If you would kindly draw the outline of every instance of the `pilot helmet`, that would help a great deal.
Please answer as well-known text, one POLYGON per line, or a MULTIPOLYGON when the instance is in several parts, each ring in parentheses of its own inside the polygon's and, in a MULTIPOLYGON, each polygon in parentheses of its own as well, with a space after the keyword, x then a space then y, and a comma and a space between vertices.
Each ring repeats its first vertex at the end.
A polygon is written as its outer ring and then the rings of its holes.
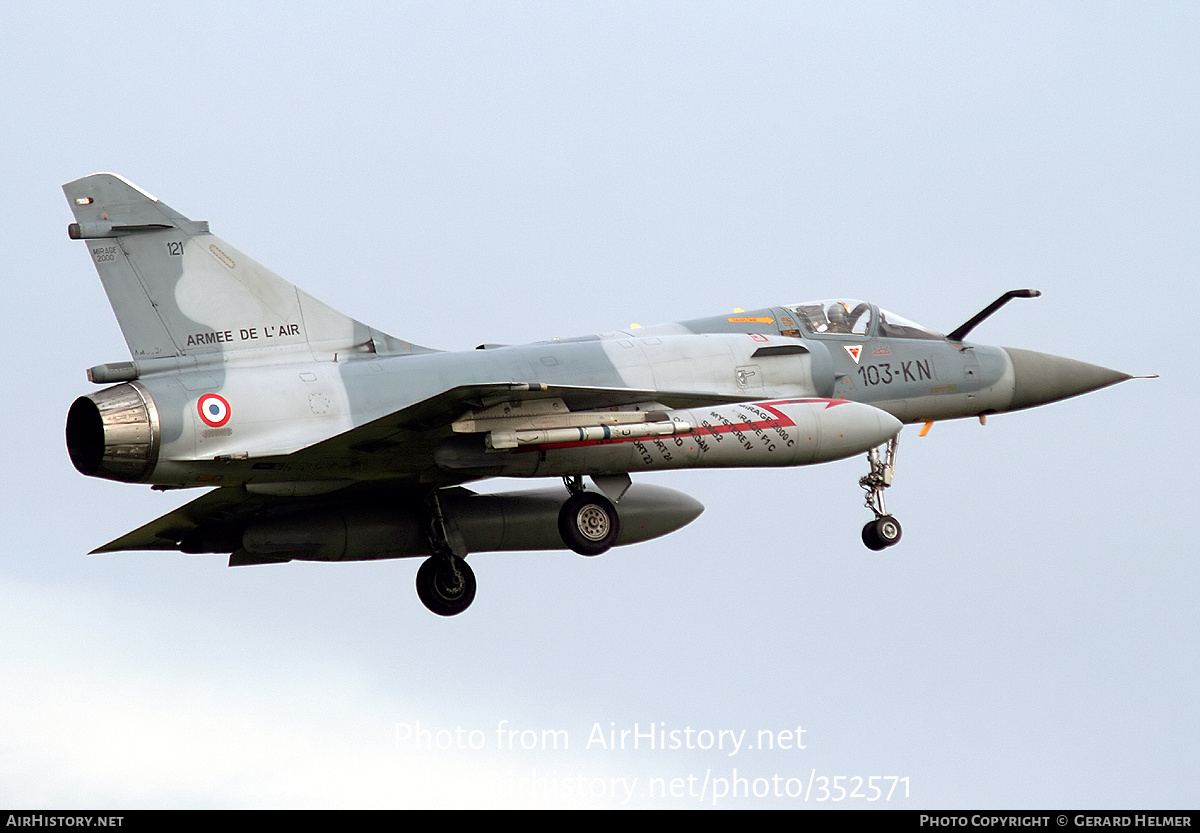
POLYGON ((848 312, 843 301, 830 304, 827 315, 828 320, 831 327, 840 328, 847 331, 849 330, 849 321, 848 312))

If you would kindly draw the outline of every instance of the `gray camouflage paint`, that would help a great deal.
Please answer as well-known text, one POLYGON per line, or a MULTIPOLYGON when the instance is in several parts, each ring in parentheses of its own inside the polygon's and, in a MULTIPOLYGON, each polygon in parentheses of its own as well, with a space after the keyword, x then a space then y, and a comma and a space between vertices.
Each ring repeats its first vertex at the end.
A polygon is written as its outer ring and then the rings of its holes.
POLYGON ((159 422, 155 465, 136 480, 168 486, 246 486, 277 495, 312 493, 370 480, 454 484, 490 476, 547 476, 633 472, 658 468, 807 464, 859 454, 893 437, 901 423, 965 417, 1038 405, 1128 379, 1128 375, 1050 355, 934 339, 879 336, 880 309, 870 306, 870 330, 859 335, 804 332, 794 322, 796 308, 778 307, 572 339, 450 353, 412 345, 336 312, 210 233, 207 223, 190 220, 117 175, 95 174, 63 186, 75 218, 70 235, 85 241, 130 349, 133 362, 97 366, 89 372, 94 381, 132 384, 153 403, 159 422), (468 408, 555 395, 540 386, 561 386, 568 403, 584 403, 584 410, 657 409, 698 428, 691 436, 618 444, 553 444, 533 450, 487 451, 480 436, 453 436, 448 424, 468 408), (218 417, 200 413, 207 401, 218 417))

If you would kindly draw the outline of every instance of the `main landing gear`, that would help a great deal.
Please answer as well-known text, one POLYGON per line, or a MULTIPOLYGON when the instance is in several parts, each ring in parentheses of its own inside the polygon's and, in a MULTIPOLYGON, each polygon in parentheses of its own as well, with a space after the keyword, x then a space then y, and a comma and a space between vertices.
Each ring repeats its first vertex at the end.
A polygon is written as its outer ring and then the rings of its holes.
POLYGON ((587 556, 603 554, 615 544, 620 530, 619 516, 613 503, 602 494, 584 491, 581 475, 562 478, 571 494, 560 510, 558 521, 558 528, 563 542, 576 553, 587 556))
MULTIPOLYGON (((456 527, 448 527, 439 500, 439 489, 428 492, 422 512, 425 538, 431 554, 421 565, 416 576, 416 590, 421 602, 432 612, 441 616, 454 616, 466 610, 474 600, 477 588, 476 577, 466 561, 466 547, 456 527)), ((570 494, 558 513, 558 530, 565 545, 581 555, 592 556, 604 553, 616 543, 620 532, 620 519, 613 500, 601 493, 584 491, 582 475, 563 478, 570 494)), ((618 500, 629 486, 628 475, 592 476, 599 486, 618 500)))
POLYGON ((898 444, 898 435, 887 442, 882 459, 878 449, 873 449, 867 453, 871 471, 860 479, 860 486, 867 492, 865 504, 875 514, 875 519, 864 526, 862 532, 863 543, 871 550, 879 551, 898 543, 902 534, 902 528, 897 519, 886 513, 883 497, 883 491, 890 486, 894 478, 895 460, 898 444))
POLYGON ((473 572, 464 559, 451 554, 445 557, 432 556, 420 565, 416 578, 416 587, 419 598, 430 611, 441 616, 452 616, 463 612, 472 602, 476 594, 477 583, 473 572))
POLYGON ((464 559, 467 553, 459 540, 452 541, 445 524, 438 498, 438 489, 430 491, 425 507, 426 535, 432 554, 419 568, 416 578, 416 586, 418 597, 429 610, 441 616, 452 616, 464 612, 475 598, 477 586, 475 575, 464 559))

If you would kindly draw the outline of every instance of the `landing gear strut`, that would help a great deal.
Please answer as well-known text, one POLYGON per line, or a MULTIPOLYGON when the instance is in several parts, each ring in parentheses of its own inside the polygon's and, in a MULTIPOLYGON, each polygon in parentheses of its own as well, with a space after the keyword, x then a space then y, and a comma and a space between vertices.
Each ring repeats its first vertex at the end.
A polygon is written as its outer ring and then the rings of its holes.
POLYGON ((902 532, 901 524, 892 516, 886 513, 883 496, 883 491, 891 485, 895 472, 895 461, 898 445, 898 435, 887 442, 882 459, 878 449, 872 449, 867 453, 871 471, 860 479, 860 485, 866 492, 865 505, 875 514, 875 519, 864 526, 862 532, 863 543, 870 549, 878 551, 894 545, 899 542, 902 532))
POLYGON ((571 494, 560 510, 558 521, 558 526, 561 538, 568 547, 581 555, 592 556, 604 553, 615 544, 620 531, 619 516, 613 503, 602 494, 584 491, 581 476, 564 477, 564 481, 571 494))
POLYGON ((475 575, 464 559, 465 553, 460 541, 452 541, 447 531, 438 498, 438 490, 433 489, 426 502, 426 535, 432 555, 419 568, 416 578, 416 586, 418 597, 429 610, 441 616, 452 616, 463 612, 470 606, 476 594, 477 585, 475 575))

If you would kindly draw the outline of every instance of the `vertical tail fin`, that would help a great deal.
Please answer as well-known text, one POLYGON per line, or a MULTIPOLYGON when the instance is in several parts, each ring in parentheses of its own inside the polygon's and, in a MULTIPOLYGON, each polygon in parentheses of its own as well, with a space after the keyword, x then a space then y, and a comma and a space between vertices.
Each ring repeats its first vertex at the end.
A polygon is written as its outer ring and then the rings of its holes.
POLYGON ((307 294, 210 233, 207 222, 192 221, 120 176, 100 172, 62 186, 76 220, 69 228, 70 237, 85 241, 134 359, 218 356, 232 351, 257 350, 286 353, 304 349, 319 359, 340 351, 383 352, 422 352, 426 350, 397 340, 340 313, 307 294))

